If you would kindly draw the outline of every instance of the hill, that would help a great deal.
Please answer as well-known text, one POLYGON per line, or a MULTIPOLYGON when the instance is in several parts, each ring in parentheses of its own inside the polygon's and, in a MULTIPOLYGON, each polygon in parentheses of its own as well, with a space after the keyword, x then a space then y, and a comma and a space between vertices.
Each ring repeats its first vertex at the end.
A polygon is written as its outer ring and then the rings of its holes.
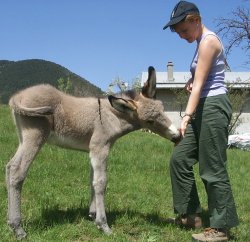
POLYGON ((0 60, 0 103, 7 104, 10 96, 17 91, 26 87, 42 83, 47 83, 52 85, 56 87, 58 86, 58 79, 62 78, 66 80, 69 78, 73 84, 73 94, 76 96, 99 96, 103 94, 102 90, 83 78, 70 71, 64 67, 55 63, 49 61, 37 59, 29 59, 31 60, 12 61, 4 60, 0 60))

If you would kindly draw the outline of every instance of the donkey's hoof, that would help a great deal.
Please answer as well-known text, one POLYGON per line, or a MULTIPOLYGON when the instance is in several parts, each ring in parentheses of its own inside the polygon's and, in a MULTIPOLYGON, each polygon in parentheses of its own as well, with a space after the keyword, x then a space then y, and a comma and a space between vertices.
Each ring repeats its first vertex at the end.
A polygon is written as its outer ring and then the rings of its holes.
POLYGON ((112 234, 112 230, 110 229, 108 225, 107 225, 102 228, 102 229, 105 234, 110 235, 112 234))
POLYGON ((112 234, 112 231, 107 224, 102 224, 104 225, 97 225, 98 229, 102 230, 106 235, 108 235, 112 234))
POLYGON ((21 240, 25 238, 27 235, 25 231, 24 231, 22 227, 17 228, 15 229, 15 233, 17 240, 21 240))

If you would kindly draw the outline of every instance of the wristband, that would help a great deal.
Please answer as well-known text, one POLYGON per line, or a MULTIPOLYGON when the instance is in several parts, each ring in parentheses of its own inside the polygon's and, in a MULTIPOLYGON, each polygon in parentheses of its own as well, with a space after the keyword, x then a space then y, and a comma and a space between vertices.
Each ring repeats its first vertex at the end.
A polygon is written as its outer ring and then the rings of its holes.
POLYGON ((191 118, 192 119, 193 118, 193 114, 186 113, 181 117, 183 118, 187 116, 191 118))

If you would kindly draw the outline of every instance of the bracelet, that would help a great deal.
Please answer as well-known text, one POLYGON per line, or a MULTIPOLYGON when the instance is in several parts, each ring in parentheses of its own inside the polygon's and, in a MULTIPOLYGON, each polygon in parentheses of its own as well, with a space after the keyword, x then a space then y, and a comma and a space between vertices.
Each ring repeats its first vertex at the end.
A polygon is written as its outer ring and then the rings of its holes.
POLYGON ((183 118, 187 116, 191 118, 192 119, 193 118, 193 114, 186 113, 181 117, 183 118))

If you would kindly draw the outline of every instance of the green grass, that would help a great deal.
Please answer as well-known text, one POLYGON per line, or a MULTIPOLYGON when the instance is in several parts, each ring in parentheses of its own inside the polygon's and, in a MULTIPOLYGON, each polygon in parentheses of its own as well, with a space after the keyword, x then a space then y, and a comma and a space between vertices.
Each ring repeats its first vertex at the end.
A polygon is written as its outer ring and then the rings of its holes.
MULTIPOLYGON (((191 241, 191 234, 195 231, 189 231, 168 225, 164 221, 165 217, 173 216, 171 186, 169 175, 168 164, 173 147, 171 143, 158 136, 138 131, 123 137, 115 144, 109 157, 108 168, 108 183, 106 195, 106 209, 109 224, 114 232, 110 237, 102 234, 88 217, 89 193, 89 165, 88 154, 45 145, 35 160, 30 169, 23 188, 22 202, 23 225, 28 235, 29 241, 39 242, 78 241, 113 241, 117 242, 128 241, 146 241, 150 242, 157 241, 191 241)), ((250 185, 250 153, 238 150, 228 150, 228 169, 240 219, 240 226, 231 230, 236 241, 249 241, 250 235, 250 185)), ((7 200, 7 195, 5 183, 5 165, 15 152, 18 142, 8 106, 0 106, 0 113, 0 237, 0 241, 16 241, 6 222, 7 200)), ((197 174, 197 181, 205 219, 207 219, 206 212, 206 196, 201 182, 197 174)))

